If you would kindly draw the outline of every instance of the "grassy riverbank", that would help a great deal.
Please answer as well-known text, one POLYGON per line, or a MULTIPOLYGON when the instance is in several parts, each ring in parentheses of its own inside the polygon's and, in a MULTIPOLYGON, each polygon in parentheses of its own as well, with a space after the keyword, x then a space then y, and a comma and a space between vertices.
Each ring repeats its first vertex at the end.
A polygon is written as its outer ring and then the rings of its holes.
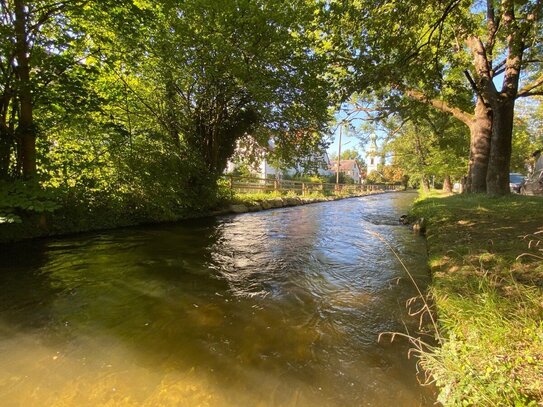
MULTIPOLYGON (((192 218, 197 218, 230 213, 238 213, 327 201, 381 192, 373 191, 360 193, 340 192, 336 194, 324 194, 315 192, 302 197, 293 192, 247 193, 232 193, 227 190, 221 190, 218 194, 200 200, 194 199, 168 199, 168 197, 150 201, 142 200, 137 202, 117 200, 107 197, 99 201, 67 203, 60 200, 51 199, 39 205, 47 204, 53 209, 40 211, 9 208, 15 221, 2 222, 2 213, 0 209, 0 242, 11 242, 40 237, 55 236, 131 226, 179 221, 192 218)), ((33 208, 37 205, 30 201, 25 205, 33 208)))
POLYGON ((445 405, 521 405, 543 405, 543 199, 514 195, 500 198, 491 198, 484 196, 437 196, 420 199, 413 208, 412 215, 417 218, 424 217, 427 223, 427 239, 430 263, 433 274, 433 282, 430 289, 436 309, 443 345, 423 354, 421 363, 432 375, 440 389, 439 400, 445 405))

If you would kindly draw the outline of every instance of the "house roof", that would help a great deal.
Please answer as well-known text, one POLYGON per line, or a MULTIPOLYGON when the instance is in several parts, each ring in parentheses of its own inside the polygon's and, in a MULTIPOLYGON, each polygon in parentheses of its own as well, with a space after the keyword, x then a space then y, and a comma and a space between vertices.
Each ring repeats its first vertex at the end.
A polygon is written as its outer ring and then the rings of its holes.
MULTIPOLYGON (((344 172, 351 171, 356 167, 358 167, 359 173, 361 169, 356 160, 340 160, 340 172, 344 172)), ((335 171, 333 172, 337 171, 337 161, 330 161, 330 170, 335 171)))

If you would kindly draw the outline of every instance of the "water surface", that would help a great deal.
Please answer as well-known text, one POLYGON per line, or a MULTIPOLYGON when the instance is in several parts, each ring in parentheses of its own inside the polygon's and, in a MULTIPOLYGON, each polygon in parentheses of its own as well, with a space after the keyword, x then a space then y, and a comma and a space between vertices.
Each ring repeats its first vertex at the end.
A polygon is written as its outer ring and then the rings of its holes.
POLYGON ((416 293, 398 262, 376 233, 391 243, 423 285, 427 279, 424 241, 399 224, 397 218, 406 211, 415 195, 395 193, 168 225, 128 229, 53 240, 44 240, 2 247, 0 262, 0 398, 3 406, 332 406, 433 405, 433 393, 417 384, 415 362, 407 358, 408 344, 403 341, 377 343, 379 332, 415 329, 418 322, 407 315, 404 302, 416 293))

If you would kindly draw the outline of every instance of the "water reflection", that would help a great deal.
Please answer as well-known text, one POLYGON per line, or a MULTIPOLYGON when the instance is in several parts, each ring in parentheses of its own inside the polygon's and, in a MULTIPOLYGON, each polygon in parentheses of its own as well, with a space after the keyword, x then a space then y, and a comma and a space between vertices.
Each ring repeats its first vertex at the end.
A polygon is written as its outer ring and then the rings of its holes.
POLYGON ((376 231, 394 244, 413 271, 418 270, 422 281, 426 276, 423 244, 395 221, 405 211, 413 196, 396 194, 189 222, 185 224, 134 229, 60 240, 29 243, 3 248, 0 263, 0 288, 3 294, 0 305, 0 397, 5 405, 83 405, 336 406, 381 405, 386 404, 431 405, 432 395, 416 383, 413 361, 406 360, 407 343, 376 344, 377 335, 384 330, 403 330, 403 323, 412 324, 402 304, 414 293, 392 255, 372 233, 376 231))

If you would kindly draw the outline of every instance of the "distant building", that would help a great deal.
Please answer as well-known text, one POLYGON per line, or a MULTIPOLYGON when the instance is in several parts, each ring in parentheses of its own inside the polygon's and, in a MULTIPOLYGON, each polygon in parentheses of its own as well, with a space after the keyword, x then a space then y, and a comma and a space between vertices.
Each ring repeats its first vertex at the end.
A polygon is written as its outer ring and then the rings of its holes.
MULTIPOLYGON (((287 175, 292 176, 298 174, 304 174, 305 171, 302 164, 295 167, 282 170, 270 164, 267 158, 268 152, 273 151, 275 147, 273 141, 270 140, 267 148, 259 148, 259 154, 260 158, 251 167, 251 172, 256 176, 260 178, 273 178, 280 179, 287 175)), ((327 152, 325 152, 320 156, 305 157, 298 161, 305 162, 321 163, 316 170, 318 175, 325 177, 332 175, 333 173, 330 169, 330 161, 327 152)), ((233 172, 236 168, 236 164, 230 160, 227 164, 226 173, 233 172)), ((238 156, 242 156, 246 153, 239 148, 237 150, 238 156)))
MULTIPOLYGON (((361 183, 362 177, 362 169, 360 165, 357 160, 340 160, 339 164, 340 168, 339 167, 339 172, 344 174, 350 177, 357 183, 361 183)), ((337 165, 338 165, 337 161, 330 161, 330 169, 335 175, 337 172, 337 165)))
MULTIPOLYGON (((302 164, 295 167, 289 168, 283 170, 276 168, 268 163, 265 155, 264 155, 258 166, 259 176, 262 178, 268 178, 273 177, 279 179, 286 175, 291 176, 298 175, 296 174, 306 175, 302 164)), ((316 157, 317 156, 307 158, 307 161, 320 162, 320 166, 316 170, 316 174, 325 177, 332 175, 333 172, 329 170, 330 165, 330 161, 327 153, 325 151, 322 156, 316 157)))
POLYGON ((372 172, 377 170, 379 162, 378 151, 376 141, 376 137, 373 133, 370 138, 370 145, 368 149, 366 154, 367 158, 366 163, 367 161, 367 173, 368 175, 372 172))

